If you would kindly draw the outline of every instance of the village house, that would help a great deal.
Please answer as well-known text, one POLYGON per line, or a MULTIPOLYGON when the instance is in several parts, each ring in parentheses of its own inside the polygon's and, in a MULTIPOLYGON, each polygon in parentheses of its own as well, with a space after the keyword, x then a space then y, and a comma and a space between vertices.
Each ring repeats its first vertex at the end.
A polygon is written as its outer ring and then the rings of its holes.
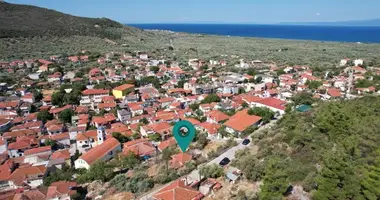
POLYGON ((128 95, 130 93, 134 91, 134 85, 130 84, 124 84, 122 85, 117 87, 112 90, 112 93, 116 99, 121 99, 128 95))
POLYGON ((118 152, 121 152, 121 145, 119 141, 112 137, 108 139, 103 143, 93 148, 78 158, 75 162, 75 168, 77 169, 84 168, 88 170, 94 162, 98 160, 107 161, 113 158, 117 155, 118 152))
POLYGON ((175 200, 179 199, 184 200, 199 200, 203 198, 204 196, 202 193, 191 187, 186 185, 186 181, 179 179, 172 183, 157 192, 152 197, 156 200, 175 200))
POLYGON ((96 130, 90 130, 84 133, 77 134, 76 140, 76 144, 77 150, 81 153, 87 152, 88 150, 101 144, 106 138, 105 128, 101 127, 96 130))
POLYGON ((98 104, 102 102, 102 98, 109 95, 109 90, 97 89, 88 89, 83 91, 82 92, 82 96, 80 101, 80 105, 90 107, 92 110, 99 111, 98 108, 98 104))
POLYGON ((253 115, 249 115, 248 113, 248 109, 243 109, 245 110, 238 111, 236 114, 229 118, 229 120, 225 123, 224 124, 226 127, 226 131, 232 134, 235 134, 240 135, 242 132, 250 127, 259 125, 259 124, 261 121, 261 117, 253 115))
POLYGON ((148 137, 149 135, 157 133, 161 135, 163 139, 166 139, 171 132, 172 126, 170 126, 170 124, 166 122, 160 122, 158 123, 150 124, 143 126, 140 127, 140 132, 142 136, 148 137))
POLYGON ((184 164, 192 160, 192 155, 185 153, 177 153, 179 154, 172 155, 170 160, 169 163, 170 168, 174 169, 178 169, 186 165, 184 164))
POLYGON ((41 185, 43 184, 43 179, 47 174, 48 170, 45 166, 41 165, 39 166, 28 166, 20 168, 18 168, 8 177, 9 183, 10 188, 14 189, 26 187, 24 186, 26 185, 32 188, 36 188, 41 185))
POLYGON ((27 150, 24 153, 25 158, 24 159, 24 163, 34 164, 43 161, 47 160, 52 153, 52 151, 51 146, 46 146, 44 147, 40 147, 27 150))
POLYGON ((123 153, 124 155, 128 155, 131 153, 132 153, 137 156, 138 156, 143 159, 146 160, 152 157, 156 154, 156 149, 148 139, 144 138, 143 139, 139 139, 132 141, 127 142, 123 144, 123 153))

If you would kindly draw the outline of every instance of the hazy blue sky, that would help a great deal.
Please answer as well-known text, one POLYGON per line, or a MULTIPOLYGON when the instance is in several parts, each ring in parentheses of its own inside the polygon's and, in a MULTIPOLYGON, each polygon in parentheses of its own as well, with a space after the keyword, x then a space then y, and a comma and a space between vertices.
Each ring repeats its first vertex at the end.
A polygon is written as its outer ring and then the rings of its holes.
POLYGON ((211 22, 234 23, 267 23, 290 22, 310 22, 352 20, 380 18, 380 14, 377 9, 380 8, 380 0, 364 0, 360 1, 356 0, 189 0, 185 1, 181 0, 4 0, 8 2, 22 4, 30 4, 53 9, 74 15, 92 17, 105 17, 126 23, 204 23, 211 22))

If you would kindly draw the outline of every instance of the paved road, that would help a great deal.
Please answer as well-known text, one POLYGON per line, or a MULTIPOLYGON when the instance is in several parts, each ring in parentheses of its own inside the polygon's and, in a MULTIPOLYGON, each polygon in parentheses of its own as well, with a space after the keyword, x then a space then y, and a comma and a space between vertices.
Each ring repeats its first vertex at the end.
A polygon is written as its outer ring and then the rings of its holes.
MULTIPOLYGON (((252 142, 247 145, 245 145, 241 144, 243 140, 241 139, 235 139, 238 143, 238 145, 231 148, 216 158, 206 163, 206 165, 219 164, 219 163, 222 159, 226 157, 230 159, 232 161, 235 157, 236 150, 237 151, 246 148, 252 145, 252 142)), ((170 182, 161 187, 154 190, 139 199, 143 200, 150 200, 154 194, 163 188, 172 183, 170 182)), ((194 170, 189 174, 187 176, 189 180, 198 181, 199 181, 199 170, 195 169, 197 170, 194 170)), ((269 128, 273 126, 277 120, 272 120, 271 122, 263 126, 261 126, 258 130, 254 131, 257 132, 266 128, 269 128)))

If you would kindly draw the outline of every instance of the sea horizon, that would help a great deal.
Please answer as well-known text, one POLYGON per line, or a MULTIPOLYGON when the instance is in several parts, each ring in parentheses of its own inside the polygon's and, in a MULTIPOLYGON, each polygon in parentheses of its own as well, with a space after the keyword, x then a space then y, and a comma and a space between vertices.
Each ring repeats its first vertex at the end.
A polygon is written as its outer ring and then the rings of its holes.
POLYGON ((168 31, 189 33, 196 34, 203 34, 225 36, 250 37, 257 38, 279 39, 302 40, 322 41, 331 42, 380 43, 380 26, 361 26, 339 25, 325 25, 289 24, 248 24, 230 23, 232 24, 224 23, 178 23, 138 23, 132 24, 126 24, 126 25, 148 30, 164 30, 168 31))

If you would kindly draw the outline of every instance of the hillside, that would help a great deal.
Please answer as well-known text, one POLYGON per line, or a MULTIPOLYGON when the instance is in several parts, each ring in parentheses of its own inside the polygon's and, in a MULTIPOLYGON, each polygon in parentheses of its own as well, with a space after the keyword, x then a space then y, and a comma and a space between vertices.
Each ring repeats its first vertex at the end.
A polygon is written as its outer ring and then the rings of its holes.
POLYGON ((78 17, 39 7, 34 6, 13 4, 4 2, 0 4, 0 38, 19 37, 48 36, 46 35, 55 36, 71 36, 75 35, 80 36, 88 36, 105 37, 115 39, 121 38, 121 34, 114 31, 114 29, 125 27, 122 24, 105 18, 97 19, 99 18, 90 18, 78 17))
POLYGON ((322 102, 309 113, 287 113, 279 123, 277 128, 254 136, 253 140, 260 148, 259 153, 255 155, 248 151, 237 153, 238 160, 233 163, 242 170, 250 181, 263 181, 261 188, 260 199, 281 199, 291 185, 301 187, 316 199, 380 199, 380 161, 379 157, 380 153, 379 117, 379 111, 380 101, 380 97, 364 97, 364 98, 347 101, 322 102))
MULTIPOLYGON (((164 31, 146 31, 136 28, 123 25, 105 18, 97 19, 78 17, 39 7, 4 3, 0 3, 0 60, 10 61, 18 59, 46 58, 52 55, 73 55, 83 50, 101 53, 117 52, 145 51, 157 57, 162 56, 169 59, 174 59, 183 64, 190 58, 221 59, 221 55, 236 55, 249 60, 259 59, 265 62, 275 62, 279 65, 307 65, 320 68, 335 67, 342 58, 362 58, 371 66, 380 66, 380 44, 363 44, 327 42, 272 39, 216 36, 208 35, 177 33, 171 33, 164 31), (169 48, 171 42, 174 48, 169 48)), ((228 62, 231 66, 238 63, 238 59, 228 62)))

